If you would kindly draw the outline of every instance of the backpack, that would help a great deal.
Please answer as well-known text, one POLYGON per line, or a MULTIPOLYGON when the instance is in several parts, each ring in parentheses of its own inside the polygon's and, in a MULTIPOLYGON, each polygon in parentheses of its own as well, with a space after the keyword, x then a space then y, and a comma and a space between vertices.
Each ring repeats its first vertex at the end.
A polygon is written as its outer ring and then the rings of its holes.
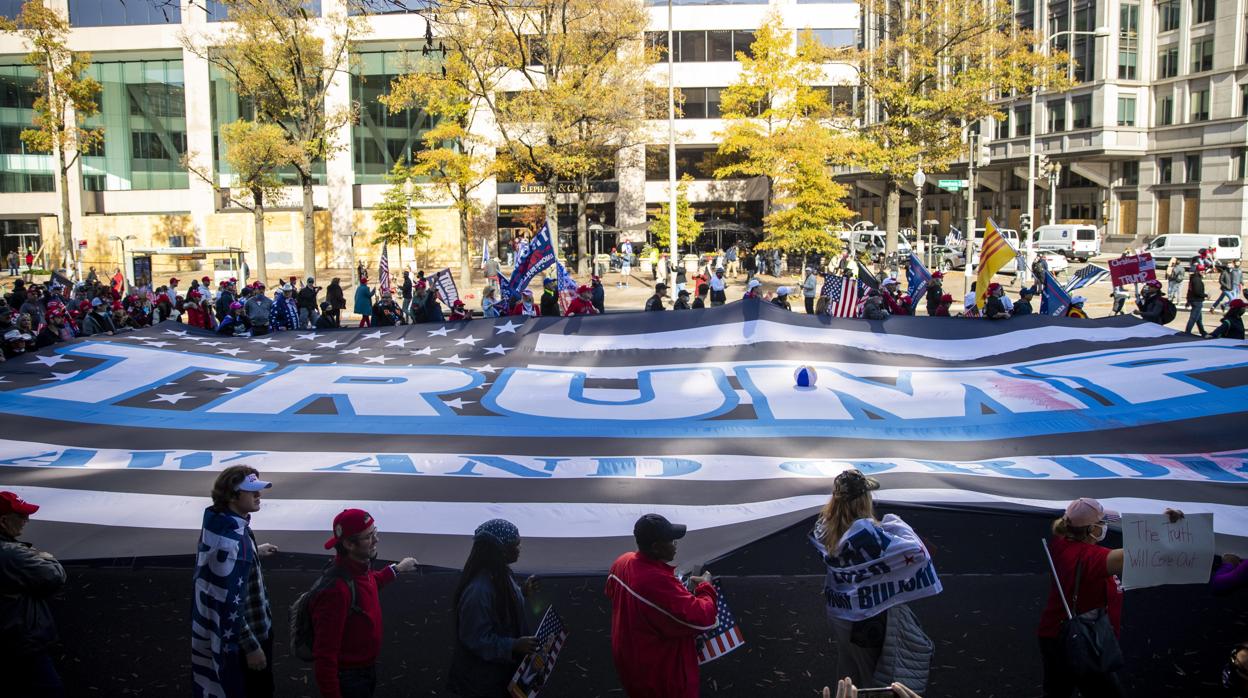
POLYGON ((290 637, 292 650, 295 656, 302 661, 309 662, 313 660, 313 648, 314 628, 311 615, 311 606, 314 598, 340 578, 346 583, 350 596, 350 612, 364 613, 357 603, 355 581, 350 574, 337 565, 330 563, 329 567, 325 570, 309 590, 298 596, 290 608, 290 637))
POLYGON ((1174 303, 1169 300, 1169 298, 1163 296, 1159 298, 1161 305, 1161 312, 1159 318, 1159 324, 1166 325, 1173 321, 1177 316, 1177 308, 1174 303))

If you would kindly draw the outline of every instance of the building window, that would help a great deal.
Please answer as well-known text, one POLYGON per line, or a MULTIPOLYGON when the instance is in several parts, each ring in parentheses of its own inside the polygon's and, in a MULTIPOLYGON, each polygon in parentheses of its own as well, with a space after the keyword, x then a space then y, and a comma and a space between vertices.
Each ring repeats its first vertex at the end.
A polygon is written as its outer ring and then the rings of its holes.
POLYGON ((1241 116, 1248 116, 1248 85, 1243 85, 1241 88, 1241 116))
POLYGON ((1138 185, 1139 181, 1139 161, 1124 161, 1122 164, 1122 183, 1125 185, 1138 185))
MULTIPOLYGON (((673 4, 677 6, 721 5, 738 5, 767 4, 767 0, 672 0, 673 4)), ((666 5, 668 0, 647 0, 649 5, 666 5)), ((829 0, 820 0, 820 2, 825 2, 829 0)))
MULTIPOLYGON (((353 15, 407 14, 413 14, 431 8, 433 3, 427 0, 356 0, 349 5, 349 13, 353 15)), ((317 2, 319 12, 319 0, 317 2)))
POLYGON ((418 108, 392 113, 379 99, 389 93, 393 80, 407 71, 403 52, 368 52, 356 55, 358 69, 353 72, 351 80, 351 100, 360 105, 358 120, 352 127, 352 151, 356 184, 382 184, 396 162, 412 162, 416 153, 425 147, 424 134, 434 126, 431 116, 418 108))
MULTIPOLYGON (((676 175, 678 179, 687 173, 696 179, 708 180, 714 178, 714 172, 716 168, 717 146, 688 146, 678 145, 676 149, 676 175)), ((651 181, 664 181, 668 179, 668 147, 664 145, 647 145, 646 150, 646 180, 651 181)))
POLYGON ((1242 147, 1233 150, 1232 160, 1231 179, 1234 181, 1243 181, 1248 175, 1248 150, 1242 147))
POLYGON ((1048 126, 1047 133, 1058 133, 1066 130, 1066 121, 1065 100, 1055 100, 1047 103, 1048 117, 1048 126))
POLYGON ((826 29, 815 29, 811 30, 815 38, 824 46, 828 48, 846 48, 858 46, 857 29, 826 29))
POLYGON ((1030 136, 1032 123, 1031 118, 1032 113, 1030 105, 1014 109, 1015 133, 1016 136, 1030 136))
POLYGON ((181 163, 187 151, 187 130, 183 66, 180 60, 164 61, 133 61, 92 64, 87 72, 102 85, 98 100, 101 107, 100 113, 86 120, 87 128, 103 128, 104 141, 98 146, 82 153, 83 186, 96 191, 186 189, 189 185, 188 173, 181 163))
POLYGON ((1159 99, 1157 109, 1157 126, 1173 125, 1174 121, 1174 100, 1173 96, 1167 96, 1159 99))
MULTIPOLYGON (((255 119, 255 108, 250 102, 240 97, 225 73, 215 66, 209 66, 209 75, 211 84, 210 99, 211 124, 213 156, 217 185, 222 187, 235 185, 235 173, 224 159, 225 150, 220 130, 226 125, 241 119, 255 119)), ((324 158, 318 158, 312 161, 311 173, 313 184, 325 186, 327 180, 325 162, 324 158)), ((300 182, 298 174, 292 166, 278 171, 277 176, 285 186, 297 186, 300 182)))
POLYGON ((1136 126, 1136 99, 1133 95, 1127 97, 1119 97, 1117 105, 1117 126, 1136 126))
POLYGON ((1210 119, 1209 102, 1209 89, 1202 90, 1191 92, 1191 121, 1206 121, 1210 119))
POLYGON ((1010 137, 1009 111, 1007 111, 995 120, 995 127, 996 125, 995 136, 996 139, 1006 139, 1010 137))
POLYGON ((1213 37, 1208 37, 1192 41, 1191 66, 1191 73, 1213 70, 1213 37))
POLYGON ((1201 156, 1197 154, 1185 156, 1185 181, 1193 183, 1201 181, 1201 156))
POLYGON ((1172 183, 1172 177, 1173 159, 1169 157, 1162 157, 1157 159, 1158 171, 1158 184, 1168 184, 1172 183))
POLYGON ((1180 5, 1179 0, 1164 0, 1158 4, 1158 17, 1159 31, 1168 31, 1178 29, 1180 22, 1180 5))
POLYGON ((1192 6, 1193 24, 1208 22, 1213 21, 1216 15, 1216 0, 1192 0, 1192 6))
POLYGON ((181 23, 180 5, 176 2, 165 2, 161 0, 69 0, 68 4, 70 25, 78 27, 163 24, 177 24, 181 23))
MULTIPOLYGON (((402 8, 411 5, 418 5, 423 7, 424 3, 406 0, 402 3, 397 3, 393 0, 360 0, 360 7, 353 3, 351 7, 351 14, 379 14, 401 12, 413 12, 417 10, 407 10, 402 8)), ((207 17, 210 22, 228 21, 228 7, 219 0, 206 0, 207 17)), ((309 13, 315 16, 321 16, 321 0, 305 0, 304 7, 309 13)))
POLYGON ((1177 77, 1178 71, 1178 46, 1167 46, 1158 50, 1158 68, 1157 75, 1158 79, 1177 77))
POLYGON ((1120 9, 1120 21, 1118 79, 1133 80, 1137 78, 1138 52, 1138 31, 1139 5, 1124 3, 1120 9))
POLYGON ((24 4, 25 0, 0 0, 0 17, 5 17, 9 19, 16 19, 19 14, 24 4))
MULTIPOLYGON (((736 54, 741 53, 752 58, 752 46, 755 37, 753 31, 733 30, 691 30, 673 32, 673 40, 676 47, 676 52, 673 57, 674 62, 704 62, 708 61, 727 62, 736 60, 736 54)), ((646 40, 649 45, 660 49, 658 57, 659 62, 666 61, 667 32, 661 31, 646 32, 646 40)))
POLYGON ((0 65, 0 193, 53 192, 53 163, 51 153, 38 153, 30 149, 20 138, 21 131, 32 127, 34 116, 33 108, 36 97, 35 88, 37 72, 34 66, 22 65, 0 65))
POLYGON ((1090 94, 1071 98, 1072 126, 1073 129, 1079 129, 1090 128, 1092 124, 1091 120, 1092 102, 1092 98, 1090 94))

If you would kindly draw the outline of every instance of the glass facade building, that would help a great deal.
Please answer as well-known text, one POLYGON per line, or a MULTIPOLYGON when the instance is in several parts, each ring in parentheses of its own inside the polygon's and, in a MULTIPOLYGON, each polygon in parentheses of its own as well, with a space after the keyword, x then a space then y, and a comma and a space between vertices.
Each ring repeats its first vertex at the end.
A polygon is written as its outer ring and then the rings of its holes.
MULTIPOLYGON (((422 149, 424 133, 433 127, 432 116, 419 109, 410 109, 392 114, 378 99, 388 93, 393 79, 413 69, 412 60, 422 60, 420 54, 397 52, 371 52, 358 55, 358 67, 352 74, 351 95, 352 101, 360 105, 359 121, 352 127, 352 152, 356 184, 382 184, 396 162, 412 160, 416 151, 422 149)), ((438 55, 431 52, 429 58, 438 55)))
POLYGON ((48 153, 37 153, 30 150, 21 139, 20 134, 24 130, 32 127, 34 119, 35 86, 37 73, 33 66, 23 65, 0 65, 0 193, 52 192, 54 187, 52 154, 48 153))
POLYGON ((179 24, 181 20, 181 11, 179 2, 164 2, 160 0, 68 0, 70 25, 76 27, 164 24, 179 24))
POLYGON ((89 72, 102 86, 98 99, 100 113, 86 121, 87 128, 103 128, 104 141, 101 146, 83 154, 83 188, 89 191, 182 189, 189 187, 188 174, 181 161, 187 150, 186 108, 182 60, 152 60, 92 64, 89 72))
MULTIPOLYGON (((214 168, 218 186, 232 186, 235 173, 224 160, 225 148, 222 133, 223 126, 241 119, 253 119, 255 114, 252 105, 245 99, 239 96, 231 82, 221 70, 214 66, 210 68, 211 92, 211 120, 214 168)), ((318 160, 313 163, 313 180, 315 185, 324 185, 326 181, 326 166, 324 160, 318 160)), ((279 172, 282 182, 289 186, 296 186, 300 184, 297 172, 292 168, 285 168, 279 172)))

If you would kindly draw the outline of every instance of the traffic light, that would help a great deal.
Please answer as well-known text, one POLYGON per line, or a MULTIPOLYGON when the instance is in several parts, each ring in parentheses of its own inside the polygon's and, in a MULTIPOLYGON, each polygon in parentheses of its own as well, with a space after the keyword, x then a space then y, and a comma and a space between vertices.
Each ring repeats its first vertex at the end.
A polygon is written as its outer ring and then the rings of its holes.
POLYGON ((991 163, 991 150, 990 146, 981 143, 978 147, 978 167, 984 167, 991 163))

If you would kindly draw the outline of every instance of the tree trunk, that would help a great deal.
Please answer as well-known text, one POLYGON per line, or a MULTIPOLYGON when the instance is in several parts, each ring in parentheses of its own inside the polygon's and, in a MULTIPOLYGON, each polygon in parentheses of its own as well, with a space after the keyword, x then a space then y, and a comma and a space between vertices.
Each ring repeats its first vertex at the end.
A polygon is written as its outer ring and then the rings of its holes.
POLYGON ((557 191, 559 180, 558 176, 551 176, 547 181, 548 190, 545 198, 546 220, 552 242, 552 246, 558 258, 560 249, 560 242, 558 222, 558 196, 557 191))
POLYGON ((891 255, 896 251, 898 234, 900 223, 900 189, 898 183, 890 176, 886 181, 886 205, 885 224, 886 234, 885 241, 886 245, 885 250, 886 256, 891 255))
POLYGON ((316 270, 315 259, 315 233, 313 195, 313 181, 309 170, 309 174, 301 174, 302 194, 303 237, 304 277, 315 277, 316 270))
POLYGON ((459 282, 459 293, 465 297, 471 290, 471 266, 469 238, 470 228, 469 208, 470 203, 467 199, 466 193, 461 192, 462 198, 457 199, 459 230, 459 261, 460 265, 459 282))
POLYGON ((592 253, 589 242, 587 214, 588 196, 588 177, 582 177, 577 196, 577 239, 576 250, 577 256, 576 273, 582 277, 588 273, 588 261, 591 257, 592 253))
POLYGON ((61 242, 63 249, 63 261, 67 275, 76 274, 76 280, 80 280, 80 270, 76 268, 77 264, 77 251, 73 239, 70 206, 68 169, 63 148, 57 146, 61 213, 60 218, 61 242))
POLYGON ((257 188, 252 190, 253 201, 254 243, 256 258, 256 277, 264 283, 268 283, 264 222, 264 209, 263 192, 257 188))

